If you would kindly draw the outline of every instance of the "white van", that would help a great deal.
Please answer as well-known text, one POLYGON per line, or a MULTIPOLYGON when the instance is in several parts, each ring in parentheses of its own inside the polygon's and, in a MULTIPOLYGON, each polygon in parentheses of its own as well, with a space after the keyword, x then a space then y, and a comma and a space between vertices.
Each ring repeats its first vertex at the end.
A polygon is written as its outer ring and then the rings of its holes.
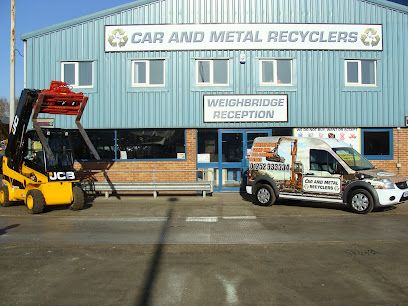
POLYGON ((254 200, 258 205, 267 206, 271 205, 279 198, 325 202, 344 203, 354 212, 361 214, 370 213, 374 208, 398 204, 408 199, 408 178, 402 178, 390 173, 376 169, 372 164, 349 145, 336 139, 299 138, 291 137, 259 137, 254 140, 252 148, 248 154, 249 166, 246 189, 247 193, 254 195, 254 200))

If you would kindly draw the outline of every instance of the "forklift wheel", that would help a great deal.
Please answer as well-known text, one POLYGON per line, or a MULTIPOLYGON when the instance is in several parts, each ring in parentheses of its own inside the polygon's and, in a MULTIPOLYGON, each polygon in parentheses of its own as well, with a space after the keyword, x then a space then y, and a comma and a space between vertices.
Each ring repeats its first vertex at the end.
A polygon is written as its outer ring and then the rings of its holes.
POLYGON ((33 189, 35 190, 31 190, 27 193, 26 200, 26 205, 29 213, 32 214, 37 214, 41 213, 44 209, 45 205, 45 200, 43 195, 40 190, 33 189))
POLYGON ((8 188, 7 186, 1 186, 0 189, 0 205, 4 207, 7 207, 11 205, 11 203, 9 199, 9 195, 8 188))
POLYGON ((76 186, 74 186, 73 189, 73 202, 70 207, 73 210, 80 210, 84 208, 85 202, 85 196, 83 191, 80 187, 76 186))

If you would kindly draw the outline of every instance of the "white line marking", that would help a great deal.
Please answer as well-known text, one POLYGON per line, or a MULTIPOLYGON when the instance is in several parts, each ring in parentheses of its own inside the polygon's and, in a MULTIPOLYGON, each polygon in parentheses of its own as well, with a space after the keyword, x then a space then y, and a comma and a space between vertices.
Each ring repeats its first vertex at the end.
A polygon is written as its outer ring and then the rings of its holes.
POLYGON ((213 223, 218 222, 218 217, 187 217, 186 220, 186 222, 204 222, 213 223))
POLYGON ((254 220, 258 218, 255 216, 223 216, 222 218, 226 220, 254 220))
MULTIPOLYGON (((80 220, 83 221, 97 221, 97 222, 101 221, 128 222, 162 222, 167 221, 168 217, 103 217, 101 218, 95 217, 91 218, 85 218, 80 220)), ((77 217, 75 220, 79 220, 77 217)))
POLYGON ((226 295, 227 301, 229 305, 235 305, 239 302, 237 294, 236 283, 235 281, 230 281, 226 279, 222 276, 220 275, 215 276, 222 282, 226 295))

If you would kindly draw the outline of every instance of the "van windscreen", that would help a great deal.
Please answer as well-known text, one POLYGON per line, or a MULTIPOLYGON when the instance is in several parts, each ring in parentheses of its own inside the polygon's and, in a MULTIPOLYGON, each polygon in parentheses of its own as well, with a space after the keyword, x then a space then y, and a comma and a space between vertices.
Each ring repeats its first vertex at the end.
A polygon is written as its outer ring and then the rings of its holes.
POLYGON ((367 159, 352 148, 348 147, 343 147, 345 148, 333 148, 333 150, 349 167, 355 171, 368 170, 376 168, 367 160, 367 159))

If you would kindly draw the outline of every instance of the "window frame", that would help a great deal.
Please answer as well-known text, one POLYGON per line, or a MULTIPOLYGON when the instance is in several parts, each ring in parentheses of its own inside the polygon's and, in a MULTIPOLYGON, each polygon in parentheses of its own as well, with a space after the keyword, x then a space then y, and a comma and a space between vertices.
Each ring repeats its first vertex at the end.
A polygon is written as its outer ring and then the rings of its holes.
POLYGON ((369 87, 374 88, 378 86, 378 64, 377 66, 378 61, 375 59, 344 59, 344 75, 345 87, 369 87), (363 84, 362 81, 362 61, 369 61, 374 62, 374 84, 363 84), (358 73, 358 83, 348 82, 348 63, 357 63, 358 65, 357 73, 358 73))
POLYGON ((394 160, 394 148, 393 133, 393 129, 387 128, 382 128, 374 129, 369 128, 365 129, 361 129, 361 154, 369 160, 394 160), (389 133, 388 138, 389 136, 389 154, 387 155, 367 155, 363 152, 365 152, 365 132, 387 132, 389 133))
POLYGON ((196 83, 195 81, 197 87, 228 87, 231 85, 230 82, 230 58, 197 58, 196 60, 195 58, 196 78, 196 83), (227 83, 219 84, 221 83, 214 83, 214 61, 216 60, 226 60, 227 62, 227 83), (210 82, 199 82, 199 62, 209 62, 210 64, 210 69, 209 74, 210 78, 210 82))
POLYGON ((60 79, 65 82, 66 82, 64 78, 65 70, 65 65, 68 64, 74 64, 74 76, 75 84, 67 84, 73 88, 77 88, 90 89, 94 88, 95 84, 95 61, 89 60, 84 60, 82 61, 61 61, 61 77, 60 79), (92 65, 92 85, 79 85, 79 63, 91 63, 92 65))
POLYGON ((132 59, 131 62, 131 87, 134 88, 162 88, 166 87, 166 59, 160 58, 152 58, 150 59, 132 59), (150 63, 153 61, 162 61, 163 63, 163 84, 151 84, 150 81, 150 63), (134 72, 135 74, 135 63, 145 63, 146 65, 146 83, 135 83, 134 76, 135 78, 134 72))
POLYGON ((293 87, 294 85, 294 62, 293 58, 267 58, 263 59, 259 59, 259 86, 266 87, 266 86, 281 87, 293 87), (278 73, 277 62, 281 60, 291 61, 290 62, 290 69, 291 83, 279 83, 277 82, 278 78, 278 73), (274 82, 263 82, 263 62, 273 62, 273 76, 274 82))

